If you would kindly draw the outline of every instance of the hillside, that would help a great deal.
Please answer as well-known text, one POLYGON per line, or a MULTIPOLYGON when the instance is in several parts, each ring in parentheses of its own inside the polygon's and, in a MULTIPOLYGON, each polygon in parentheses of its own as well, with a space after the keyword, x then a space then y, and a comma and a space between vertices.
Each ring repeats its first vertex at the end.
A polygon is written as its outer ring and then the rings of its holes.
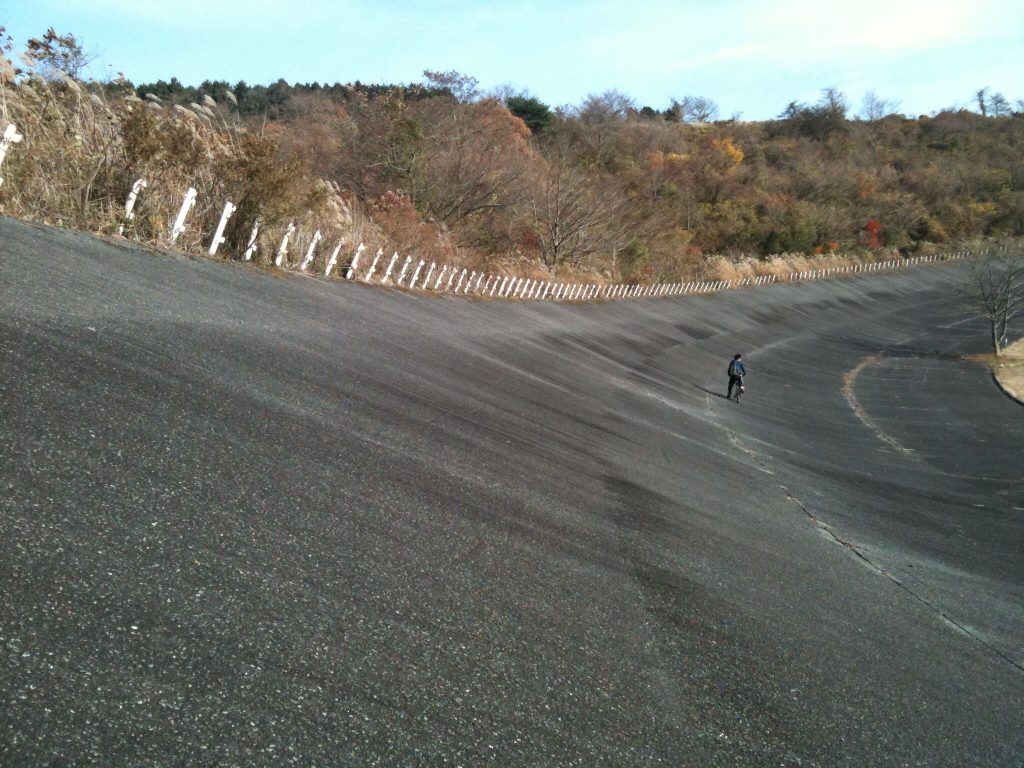
POLYGON ((140 241, 164 240, 188 187, 198 190, 195 223, 175 246, 200 252, 226 200, 238 205, 221 255, 239 259, 257 219, 263 226, 257 259, 268 260, 291 222, 303 248, 316 230, 333 239, 475 269, 542 277, 577 275, 593 280, 654 282, 709 276, 726 278, 769 269, 772 256, 796 270, 834 254, 868 260, 956 247, 967 241, 1024 235, 1024 116, 999 94, 979 101, 979 113, 960 108, 919 116, 894 115, 883 101, 865 117, 853 117, 845 95, 827 88, 818 104, 791 103, 775 121, 719 120, 712 100, 687 96, 663 109, 636 105, 627 95, 609 90, 574 106, 552 107, 524 93, 480 94, 473 78, 453 72, 427 72, 424 83, 406 85, 205 83, 197 87, 171 83, 84 82, 73 77, 83 51, 75 37, 52 34, 30 42, 29 65, 16 69, 12 52, 0 68, 0 120, 16 123, 26 140, 5 161, 0 211, 10 215, 104 232, 119 230, 140 241), (138 178, 149 182, 131 221, 123 217, 125 199, 138 178))

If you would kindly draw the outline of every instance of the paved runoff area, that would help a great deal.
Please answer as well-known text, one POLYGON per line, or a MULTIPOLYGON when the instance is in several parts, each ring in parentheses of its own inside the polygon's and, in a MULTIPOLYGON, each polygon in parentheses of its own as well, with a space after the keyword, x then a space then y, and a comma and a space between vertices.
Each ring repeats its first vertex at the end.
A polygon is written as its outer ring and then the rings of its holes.
POLYGON ((436 298, 146 251, 131 245, 0 219, 0 765, 331 766, 1015 766, 1024 765, 1024 407, 1000 392, 987 370, 961 357, 985 352, 986 329, 957 303, 960 265, 926 266, 898 273, 681 297, 583 305, 436 298), (748 364, 747 392, 740 404, 724 399, 727 362, 738 351, 748 364))

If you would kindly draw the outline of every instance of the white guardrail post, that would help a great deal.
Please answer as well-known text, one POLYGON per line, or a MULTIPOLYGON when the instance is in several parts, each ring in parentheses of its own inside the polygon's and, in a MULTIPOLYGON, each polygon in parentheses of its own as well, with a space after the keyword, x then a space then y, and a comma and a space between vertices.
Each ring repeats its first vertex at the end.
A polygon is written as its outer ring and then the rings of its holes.
MULTIPOLYGON (((12 144, 21 142, 25 137, 18 132, 17 127, 12 123, 7 125, 6 129, 0 138, 0 164, 1 166, 9 148, 12 144)), ((0 185, 3 185, 3 178, 0 176, 0 185)))
POLYGON ((294 222, 290 222, 282 239, 275 258, 275 267, 280 267, 287 252, 288 241, 296 229, 294 222))
MULTIPOLYGON (((148 185, 146 179, 140 178, 134 182, 126 200, 124 218, 125 222, 131 222, 134 218, 134 207, 138 197, 142 190, 148 185)), ((118 225, 118 235, 123 235, 125 227, 125 223, 118 225)), ((2 160, 2 155, 0 155, 0 160, 2 160)), ((2 184, 2 179, 0 179, 0 184, 2 184)))
POLYGON ((220 244, 226 241, 223 234, 229 219, 236 209, 234 204, 228 201, 225 205, 214 235, 208 250, 208 255, 212 257, 215 256, 220 244))
POLYGON ((420 259, 415 269, 412 277, 410 281, 410 289, 414 289, 421 271, 426 262, 422 259, 420 259))
POLYGON ((383 254, 383 249, 381 246, 376 253, 374 258, 364 278, 364 282, 370 282, 375 271, 379 260, 383 254))
POLYGON ((365 245, 361 242, 357 248, 350 263, 345 275, 346 279, 352 279, 358 264, 359 259, 361 255, 365 250, 365 245))
POLYGON ((243 257, 245 261, 250 261, 256 252, 259 244, 257 243, 260 230, 261 221, 258 217, 254 221, 245 252, 243 257))
POLYGON ((324 274, 328 278, 336 265, 340 251, 343 246, 343 241, 339 241, 327 261, 324 274))
POLYGON ((380 282, 383 284, 387 282, 390 278, 393 271, 394 266, 396 262, 399 257, 399 255, 396 250, 391 258, 384 274, 380 282))
POLYGON ((436 279, 432 290, 436 291, 440 290, 440 286, 443 280, 449 269, 448 265, 443 265, 441 269, 438 273, 438 277, 436 279))
POLYGON ((406 276, 409 265, 411 261, 411 255, 408 255, 403 263, 400 273, 396 282, 399 287, 401 287, 406 276))
POLYGON ((172 228, 169 241, 173 244, 185 229, 185 220, 188 214, 195 205, 197 193, 196 189, 189 187, 186 193, 181 207, 172 228))
POLYGON ((300 270, 304 272, 313 260, 315 253, 315 249, 318 243, 322 238, 321 230, 316 230, 302 262, 300 265, 300 270))

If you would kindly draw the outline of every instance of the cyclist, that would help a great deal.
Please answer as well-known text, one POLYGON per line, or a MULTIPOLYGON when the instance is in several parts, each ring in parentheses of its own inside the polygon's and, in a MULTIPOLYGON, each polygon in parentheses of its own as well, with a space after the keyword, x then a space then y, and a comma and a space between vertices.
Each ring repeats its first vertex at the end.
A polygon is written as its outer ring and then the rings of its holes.
POLYGON ((736 353, 728 366, 729 383, 727 393, 727 399, 731 398, 735 386, 737 395, 743 391, 743 378, 746 373, 745 367, 742 361, 742 354, 736 353))

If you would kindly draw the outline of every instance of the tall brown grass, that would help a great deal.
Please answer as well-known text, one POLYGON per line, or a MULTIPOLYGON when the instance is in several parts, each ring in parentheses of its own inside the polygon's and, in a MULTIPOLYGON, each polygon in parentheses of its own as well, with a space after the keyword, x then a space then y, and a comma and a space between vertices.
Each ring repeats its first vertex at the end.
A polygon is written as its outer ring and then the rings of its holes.
POLYGON ((230 97, 221 105, 209 98, 188 108, 164 105, 157 98, 138 99, 125 84, 84 84, 50 68, 45 76, 30 69, 17 76, 7 60, 0 74, 0 124, 14 123, 25 139, 8 153, 3 168, 4 183, 0 190, 0 214, 102 233, 124 232, 127 237, 166 246, 170 244, 171 229, 189 187, 197 189, 196 202, 174 247, 194 253, 205 252, 227 200, 238 206, 228 225, 219 255, 236 258, 244 252, 256 218, 261 222, 257 259, 265 263, 272 262, 289 221, 298 227, 289 247, 289 263, 302 258, 317 228, 325 239, 318 251, 343 241, 347 251, 361 241, 378 242, 383 236, 356 204, 333 185, 313 178, 301 157, 285 157, 273 132, 249 132, 233 115, 230 97), (123 206, 134 181, 141 178, 148 184, 137 199, 132 220, 126 220, 123 206))

